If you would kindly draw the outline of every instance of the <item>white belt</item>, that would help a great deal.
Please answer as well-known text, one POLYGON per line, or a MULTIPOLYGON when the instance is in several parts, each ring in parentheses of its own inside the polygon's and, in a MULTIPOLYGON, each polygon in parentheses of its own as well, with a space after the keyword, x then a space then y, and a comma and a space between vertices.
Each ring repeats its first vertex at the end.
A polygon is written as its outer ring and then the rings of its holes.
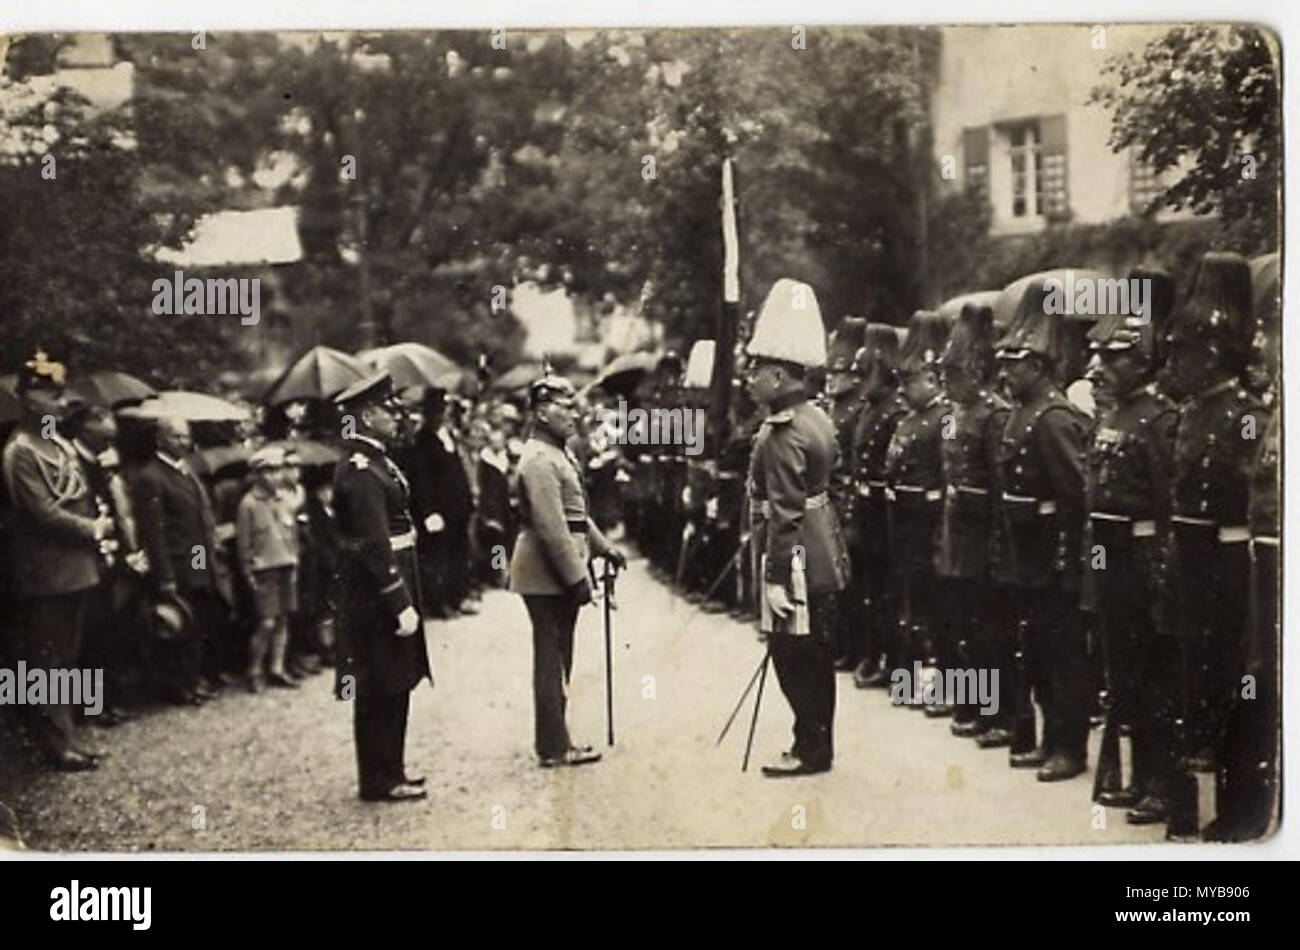
POLYGON ((1036 503, 1037 507, 1037 513, 1041 515, 1054 514, 1057 510, 1057 506, 1055 500, 1039 500, 1032 496, 1027 496, 1019 495, 1003 492, 1002 497, 1004 501, 1016 503, 1036 503))
MULTIPOLYGON (((1234 525, 1230 526, 1217 526, 1216 536, 1219 543, 1226 544, 1247 542, 1250 538, 1250 532, 1248 526, 1242 525, 1234 525)), ((1173 522, 1206 528, 1215 528, 1217 524, 1214 520, 1175 514, 1172 518, 1173 522)))
POLYGON ((959 493, 963 493, 983 496, 988 494, 988 489, 964 485, 956 485, 950 484, 948 488, 950 496, 959 493))
MULTIPOLYGON (((825 491, 809 496, 805 502, 804 510, 809 511, 825 507, 829 502, 829 494, 825 491)), ((765 519, 770 518, 771 509, 769 500, 764 499, 758 502, 758 510, 760 515, 765 519)))
POLYGON ((1274 536, 1256 536, 1252 538, 1252 543, 1258 545, 1263 545, 1273 547, 1278 547, 1280 539, 1274 536))
POLYGON ((930 501, 937 500, 942 496, 942 491, 938 489, 927 490, 919 486, 905 485, 897 485, 895 491, 910 494, 917 494, 924 493, 925 499, 930 501))
POLYGON ((390 544, 393 551, 402 551, 414 547, 416 543, 416 531, 412 528, 408 532, 390 537, 390 544))
POLYGON ((1089 517, 1093 520, 1121 523, 1132 523, 1131 533, 1133 537, 1153 537, 1156 533, 1156 522, 1152 519, 1135 520, 1129 517, 1103 512, 1090 512, 1089 517))

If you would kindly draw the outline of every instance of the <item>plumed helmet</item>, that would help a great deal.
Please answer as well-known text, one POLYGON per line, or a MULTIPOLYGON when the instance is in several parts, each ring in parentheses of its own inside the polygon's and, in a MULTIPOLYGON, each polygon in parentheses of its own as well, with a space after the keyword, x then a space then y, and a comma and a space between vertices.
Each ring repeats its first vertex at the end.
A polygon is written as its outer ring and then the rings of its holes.
POLYGON ((935 367, 936 362, 946 347, 950 330, 949 320, 935 311, 918 310, 909 318, 906 338, 899 352, 899 372, 909 373, 935 367))

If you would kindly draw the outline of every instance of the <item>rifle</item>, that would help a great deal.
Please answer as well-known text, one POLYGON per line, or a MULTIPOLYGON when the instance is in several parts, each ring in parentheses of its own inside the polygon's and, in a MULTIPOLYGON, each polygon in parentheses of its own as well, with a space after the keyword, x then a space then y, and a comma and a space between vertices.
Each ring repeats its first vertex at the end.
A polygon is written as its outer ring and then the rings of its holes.
MULTIPOLYGON (((604 560, 604 568, 602 573, 604 628, 606 697, 607 727, 607 743, 611 748, 614 744, 613 690, 612 663, 612 613, 617 567, 608 560, 604 560)), ((594 583, 594 571, 589 563, 589 569, 594 583)))

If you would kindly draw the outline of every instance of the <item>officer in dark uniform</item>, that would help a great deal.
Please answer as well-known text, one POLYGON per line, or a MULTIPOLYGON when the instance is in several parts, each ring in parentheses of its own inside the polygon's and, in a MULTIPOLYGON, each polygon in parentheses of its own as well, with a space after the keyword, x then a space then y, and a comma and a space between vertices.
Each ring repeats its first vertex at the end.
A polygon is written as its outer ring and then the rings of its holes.
POLYGON ((755 359, 748 369, 748 384, 753 397, 769 412, 755 439, 748 484, 756 582, 760 598, 760 630, 766 637, 779 682, 795 716, 794 746, 762 771, 769 778, 829 771, 833 757, 833 723, 836 686, 832 662, 833 602, 848 580, 848 555, 828 490, 837 448, 830 417, 808 401, 807 369, 826 364, 825 334, 812 287, 783 278, 773 286, 758 317, 746 352, 755 359))
MULTIPOLYGON (((917 662, 932 671, 950 666, 952 658, 940 620, 935 585, 935 547, 944 482, 940 445, 945 416, 952 412, 943 395, 936 362, 947 342, 949 327, 947 319, 932 311, 918 311, 911 316, 899 361, 900 388, 910 410, 897 424, 886 453, 890 549, 901 595, 898 666, 907 670, 910 678, 917 662)), ((952 714, 947 701, 922 703, 922 683, 913 682, 911 696, 897 697, 932 716, 952 714)))
POLYGON ((1072 778, 1086 771, 1089 700, 1088 665, 1085 637, 1077 608, 1081 534, 1085 511, 1083 456, 1089 422, 1061 393, 1058 374, 1066 360, 1063 319, 1046 311, 1047 289, 1036 283, 1026 291, 996 352, 1001 375, 1014 402, 998 452, 1004 549, 997 562, 998 580, 1013 588, 1019 643, 1015 696, 1017 725, 1011 748, 1012 767, 1039 767, 1038 780, 1048 782, 1072 778), (1033 708, 1027 704, 1028 682, 1044 716, 1042 743, 1035 748, 1033 708))
POLYGON ((1165 774, 1157 760, 1172 753, 1172 737, 1159 686, 1167 680, 1172 650, 1157 635, 1155 611, 1160 547, 1169 525, 1173 432, 1178 418, 1175 405, 1152 385, 1155 339, 1173 300, 1173 280, 1164 272, 1134 271, 1128 278, 1150 281, 1151 303, 1141 314, 1103 314, 1088 334, 1094 355, 1087 375, 1096 388, 1098 415, 1088 448, 1085 472, 1088 510, 1083 547, 1082 606, 1096 615, 1103 645, 1108 706, 1093 798, 1105 806, 1136 806, 1127 817, 1131 824, 1158 822, 1165 817, 1165 774), (1127 787, 1123 787, 1119 748, 1120 724, 1130 727, 1132 764, 1127 787))
MULTIPOLYGON (((1169 563, 1169 619, 1185 658, 1183 759, 1188 768, 1199 771, 1220 770, 1225 764, 1225 737, 1230 713, 1242 688, 1245 665, 1243 642, 1249 611, 1250 556, 1248 523, 1251 474, 1268 418, 1262 402, 1240 385, 1247 366, 1254 329, 1250 272, 1244 257, 1215 251, 1202 258, 1189 299, 1176 311, 1168 337, 1167 392, 1182 402, 1174 447, 1172 536, 1169 563)), ((1170 808, 1169 835, 1176 838, 1192 837, 1195 799, 1170 808)), ((1210 838, 1229 830, 1227 820, 1208 831, 1210 838)))
MULTIPOLYGON (((830 413, 838 444, 838 462, 832 475, 831 498, 841 524, 845 529, 852 563, 860 554, 854 549, 859 541, 852 528, 856 496, 853 481, 853 440, 858 420, 868 400, 865 382, 854 370, 855 356, 864 343, 866 323, 865 319, 849 316, 830 334, 826 387, 826 393, 830 401, 830 413)), ((862 588, 862 575, 854 563, 848 586, 839 599, 836 610, 835 670, 853 670, 859 659, 862 625, 865 621, 865 592, 862 588)))
POLYGON ((403 474, 387 455, 385 443, 397 436, 392 379, 385 372, 357 382, 334 398, 342 418, 349 456, 339 462, 334 472, 333 501, 339 539, 338 630, 336 645, 336 695, 353 701, 360 798, 367 801, 409 801, 426 797, 423 778, 408 776, 403 765, 410 692, 426 676, 432 681, 421 617, 415 528, 409 506, 409 486, 403 474))
POLYGON ((853 476, 856 500, 849 537, 852 567, 862 591, 863 615, 860 631, 859 662, 854 672, 854 685, 859 688, 889 687, 891 670, 902 660, 886 655, 895 642, 898 622, 897 588, 891 575, 886 472, 886 452, 898 421, 910 410, 897 387, 898 335, 890 324, 869 323, 864 332, 864 345, 854 357, 855 372, 863 379, 868 398, 857 420, 852 440, 853 476))
MULTIPOLYGON (((999 688, 1010 671, 1014 645, 1003 608, 1007 597, 991 586, 990 557, 998 525, 995 519, 997 453, 1010 405, 989 387, 995 372, 993 316, 990 307, 967 304, 962 310, 938 363, 951 414, 942 419, 941 448, 945 489, 935 563, 940 607, 954 658, 962 669, 999 670, 999 688)), ((982 737, 981 747, 998 747, 1010 744, 1008 707, 1000 702, 996 711, 983 716, 973 699, 954 708, 953 735, 982 737)))

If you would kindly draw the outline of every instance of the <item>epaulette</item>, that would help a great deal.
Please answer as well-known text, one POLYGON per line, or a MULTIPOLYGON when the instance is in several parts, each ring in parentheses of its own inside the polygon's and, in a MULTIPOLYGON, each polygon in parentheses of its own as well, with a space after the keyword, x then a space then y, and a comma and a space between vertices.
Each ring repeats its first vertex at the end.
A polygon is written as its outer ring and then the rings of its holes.
POLYGON ((364 470, 370 467, 370 462, 368 458, 364 453, 357 452, 352 454, 349 460, 351 465, 358 470, 364 470))

